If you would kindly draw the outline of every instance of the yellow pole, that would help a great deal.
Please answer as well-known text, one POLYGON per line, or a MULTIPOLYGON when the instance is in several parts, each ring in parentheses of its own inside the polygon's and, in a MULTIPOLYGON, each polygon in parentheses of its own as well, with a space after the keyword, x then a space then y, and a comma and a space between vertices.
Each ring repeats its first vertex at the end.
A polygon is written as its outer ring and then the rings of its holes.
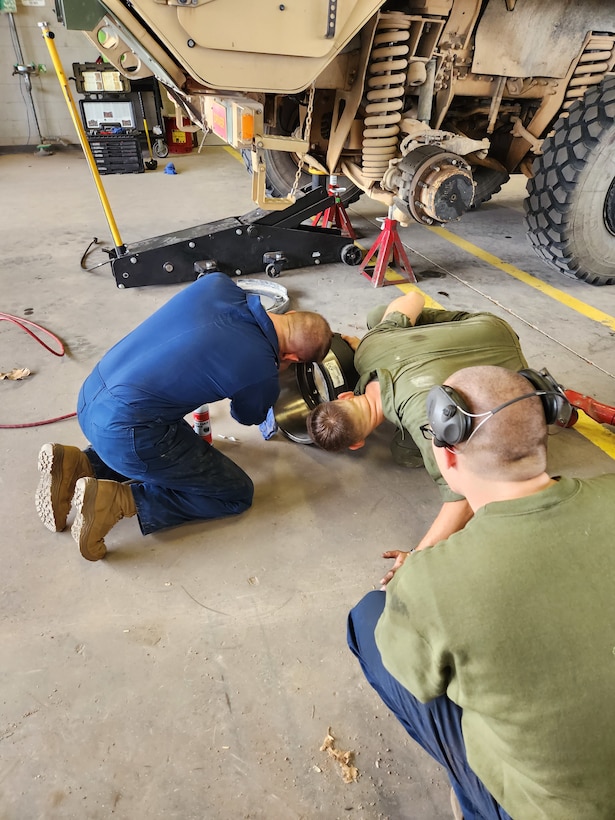
POLYGON ((76 106, 54 42, 55 35, 49 28, 48 23, 39 21, 38 25, 46 42, 49 53, 52 61, 83 150, 85 154, 112 235, 116 250, 116 256, 120 256, 126 253, 126 248, 122 241, 106 195, 98 169, 83 127, 77 112, 76 106))

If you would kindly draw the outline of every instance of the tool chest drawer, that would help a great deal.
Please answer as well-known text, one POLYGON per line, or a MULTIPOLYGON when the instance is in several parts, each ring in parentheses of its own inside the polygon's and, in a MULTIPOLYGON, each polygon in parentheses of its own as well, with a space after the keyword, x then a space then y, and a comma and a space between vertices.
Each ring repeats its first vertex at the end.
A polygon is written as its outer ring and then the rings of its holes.
POLYGON ((88 140, 98 170, 101 175, 108 174, 140 173, 145 171, 142 152, 138 136, 125 134, 89 134, 88 140))

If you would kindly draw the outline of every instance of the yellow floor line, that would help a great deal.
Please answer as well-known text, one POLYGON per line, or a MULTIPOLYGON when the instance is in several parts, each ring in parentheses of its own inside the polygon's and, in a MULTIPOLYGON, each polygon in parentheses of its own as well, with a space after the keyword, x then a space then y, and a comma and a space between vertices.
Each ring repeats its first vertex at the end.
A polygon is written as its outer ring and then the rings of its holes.
POLYGON ((226 145, 220 146, 235 159, 243 164, 243 159, 240 153, 236 149, 229 145, 225 144, 226 145))
MULTIPOLYGON (((404 293, 408 293, 414 291, 419 293, 425 298, 425 307, 436 309, 445 309, 444 306, 439 303, 428 295, 416 284, 409 283, 407 284, 398 284, 397 287, 404 293)), ((386 271, 385 278, 392 278, 392 275, 398 276, 398 273, 389 267, 386 271)))
POLYGON ((615 331, 615 318, 573 297, 546 283, 540 281, 518 268, 485 251, 479 247, 457 236, 451 232, 441 227, 427 227, 427 229, 472 255, 501 270, 527 285, 541 292, 584 316, 600 323, 615 331))
POLYGON ((573 428, 575 430, 590 441, 613 459, 615 459, 615 434, 602 425, 586 416, 582 411, 579 411, 579 418, 573 428))

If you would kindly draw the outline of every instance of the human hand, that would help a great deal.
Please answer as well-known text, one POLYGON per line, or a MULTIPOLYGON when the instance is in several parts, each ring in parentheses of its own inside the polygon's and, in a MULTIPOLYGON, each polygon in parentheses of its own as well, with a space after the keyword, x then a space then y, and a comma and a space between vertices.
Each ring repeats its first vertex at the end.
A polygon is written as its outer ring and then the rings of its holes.
POLYGON ((341 334, 342 339, 351 347, 354 352, 357 348, 361 340, 358 337, 341 334))
POLYGON ((385 589, 387 585, 393 577, 395 573, 403 564, 409 554, 409 551, 391 550, 383 553, 383 558, 388 559, 396 559, 392 567, 380 581, 382 589, 385 589))

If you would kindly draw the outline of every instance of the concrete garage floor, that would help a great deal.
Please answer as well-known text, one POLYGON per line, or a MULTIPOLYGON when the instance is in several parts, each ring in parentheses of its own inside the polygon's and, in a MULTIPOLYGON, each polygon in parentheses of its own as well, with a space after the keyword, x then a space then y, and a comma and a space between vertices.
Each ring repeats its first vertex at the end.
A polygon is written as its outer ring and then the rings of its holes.
MULTIPOLYGON (((215 443, 250 473, 256 484, 255 506, 240 518, 192 525, 143 538, 134 519, 120 522, 108 537, 109 557, 93 565, 82 559, 68 532, 53 535, 42 527, 34 509, 37 451, 46 440, 85 445, 76 420, 0 431, 2 552, 0 671, 0 820, 121 818, 127 820, 312 820, 441 820, 451 817, 448 782, 442 771, 410 741, 365 682, 345 643, 346 611, 383 576, 382 550, 414 545, 439 507, 438 494, 423 471, 395 466, 387 449, 392 427, 381 428, 362 451, 334 456, 278 436, 266 443, 257 429, 237 426, 223 403, 211 407, 215 443), (319 749, 330 727, 340 750, 354 750, 359 779, 344 784, 339 764, 319 749)), ((56 359, 10 322, 0 322, 0 371, 27 366, 33 374, 22 382, 1 381, 0 423, 20 425, 73 412, 79 386, 102 353, 183 286, 162 286, 117 290, 108 265, 87 274, 78 261, 93 236, 110 245, 110 235, 85 160, 78 149, 47 156, 0 155, 2 203, 1 310, 39 323, 65 340, 67 356, 56 359)), ((564 385, 615 405, 615 288, 594 288, 544 268, 522 236, 522 180, 515 180, 482 209, 440 233, 415 226, 401 231, 423 291, 440 305, 503 314, 518 332, 531 366, 547 366, 564 385), (463 248, 453 243, 458 236, 471 244, 463 248)), ((174 155, 177 177, 158 171, 103 179, 124 242, 128 243, 251 210, 248 180, 242 165, 223 147, 205 147, 200 155, 174 155)), ((293 307, 320 310, 337 331, 362 335, 367 310, 400 294, 397 287, 376 289, 354 269, 341 264, 285 272, 278 281, 288 288, 293 307)), ((585 422, 581 431, 560 431, 550 439, 550 471, 583 475, 615 471, 613 430, 585 422)), ((367 248, 376 236, 382 209, 367 200, 351 207, 351 217, 367 248)))

